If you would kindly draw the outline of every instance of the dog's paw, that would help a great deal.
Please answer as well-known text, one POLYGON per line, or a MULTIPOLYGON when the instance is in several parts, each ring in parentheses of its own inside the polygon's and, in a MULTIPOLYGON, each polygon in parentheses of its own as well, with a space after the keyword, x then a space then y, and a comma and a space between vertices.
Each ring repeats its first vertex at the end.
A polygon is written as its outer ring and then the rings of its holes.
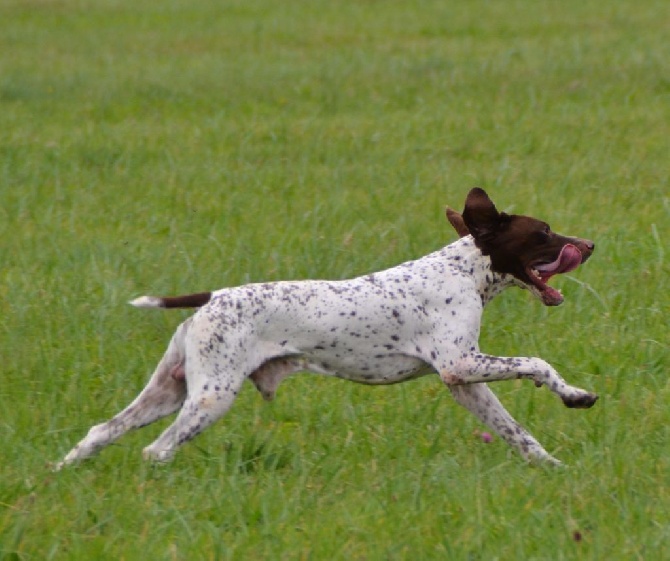
POLYGON ((148 446, 143 450, 142 455, 144 460, 149 462, 161 464, 168 463, 173 459, 174 455, 174 451, 168 450, 158 450, 150 446, 148 446))
POLYGON ((523 455, 528 464, 535 467, 565 467, 565 464, 551 455, 542 448, 538 447, 535 449, 527 450, 523 455))
POLYGON ((52 472, 58 472, 68 465, 65 461, 60 461, 56 462, 48 462, 47 464, 47 468, 52 472))
POLYGON ((564 405, 569 408, 575 408, 584 409, 592 407, 598 399, 598 395, 588 392, 581 393, 563 398, 564 405))

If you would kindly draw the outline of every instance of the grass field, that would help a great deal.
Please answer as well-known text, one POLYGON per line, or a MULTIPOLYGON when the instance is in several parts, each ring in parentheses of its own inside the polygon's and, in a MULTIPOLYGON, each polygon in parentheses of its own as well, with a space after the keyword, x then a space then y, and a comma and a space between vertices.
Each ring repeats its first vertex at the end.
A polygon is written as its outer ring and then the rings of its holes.
POLYGON ((670 215, 670 5, 664 1, 472 1, 142 0, 0 0, 0 454, 0 560, 92 559, 133 560, 651 560, 670 558, 670 406, 668 315, 670 215), (554 283, 567 295, 565 305, 549 310, 521 290, 509 290, 486 309, 481 345, 490 354, 543 356, 571 382, 601 395, 591 411, 569 411, 549 392, 518 381, 494 386, 509 411, 570 469, 530 468, 497 438, 487 445, 477 435, 484 427, 455 403, 436 376, 393 387, 370 388, 303 374, 284 382, 274 403, 266 405, 249 384, 227 417, 179 452, 173 464, 157 467, 142 463, 140 451, 166 427, 168 420, 124 437, 93 460, 55 475, 47 469, 94 425, 116 413, 139 392, 185 313, 138 311, 125 303, 140 294, 184 293, 267 279, 350 277, 417 257, 456 239, 442 215, 445 204, 460 208, 470 186, 485 186, 501 209, 544 217, 560 232, 592 238, 598 246, 589 264, 554 283))

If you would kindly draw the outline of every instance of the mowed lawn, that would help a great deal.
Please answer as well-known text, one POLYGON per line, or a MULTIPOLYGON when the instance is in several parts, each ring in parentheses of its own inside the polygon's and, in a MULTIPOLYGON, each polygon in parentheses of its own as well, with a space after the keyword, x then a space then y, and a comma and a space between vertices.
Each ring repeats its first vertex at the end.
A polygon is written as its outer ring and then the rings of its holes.
POLYGON ((92 559, 127 560, 654 560, 670 558, 670 407, 669 359, 670 187, 670 5, 665 1, 517 1, 99 0, 3 0, 0 11, 0 560, 92 559), (455 403, 436 375, 398 386, 372 388, 305 374, 286 380, 270 405, 248 383, 230 413, 162 467, 144 464, 140 451, 168 425, 169 419, 128 435, 94 459, 56 474, 48 469, 95 424, 115 414, 140 391, 186 312, 141 311, 125 303, 140 294, 178 294, 265 280, 352 277, 418 257, 457 239, 444 217, 445 204, 461 209, 469 188, 485 187, 501 210, 543 217, 559 232, 595 239, 597 251, 587 265, 553 282, 567 297, 562 307, 548 309, 523 290, 508 290, 485 310, 481 349, 499 355, 542 356, 572 383, 598 393, 601 399, 591 411, 567 410, 551 392, 521 381, 496 384, 494 389, 511 413, 569 468, 530 468, 497 437, 487 444, 480 437, 484 427, 455 403))

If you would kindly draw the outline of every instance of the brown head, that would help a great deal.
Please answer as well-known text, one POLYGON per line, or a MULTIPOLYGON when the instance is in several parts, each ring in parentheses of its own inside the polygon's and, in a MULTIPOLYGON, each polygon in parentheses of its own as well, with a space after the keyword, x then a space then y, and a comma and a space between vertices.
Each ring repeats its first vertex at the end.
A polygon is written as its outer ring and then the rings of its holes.
POLYGON ((490 256, 494 272, 512 275, 539 298, 546 305, 559 305, 564 301, 561 292, 547 285, 550 278, 557 274, 570 272, 586 261, 594 251, 594 243, 586 239, 562 236, 551 231, 547 223, 531 217, 520 215, 509 215, 503 212, 499 212, 484 190, 479 188, 474 188, 469 193, 466 199, 464 212, 460 214, 452 209, 447 208, 447 218, 461 237, 471 234, 477 247, 486 255, 490 256))

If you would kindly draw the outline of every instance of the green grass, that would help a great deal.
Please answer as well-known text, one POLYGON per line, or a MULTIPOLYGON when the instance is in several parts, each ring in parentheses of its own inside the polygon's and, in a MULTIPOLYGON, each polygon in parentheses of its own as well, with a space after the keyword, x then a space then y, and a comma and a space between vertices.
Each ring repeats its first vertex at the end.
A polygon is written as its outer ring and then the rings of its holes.
POLYGON ((0 560, 84 559, 461 560, 660 559, 670 557, 670 394, 668 352, 670 203, 668 177, 670 56, 667 2, 647 0, 608 2, 371 1, 165 0, 3 0, 0 7, 0 383, 0 560), (227 417, 180 451, 172 465, 159 467, 143 464, 139 453, 170 421, 131 433, 90 462, 54 475, 46 468, 84 435, 89 426, 113 415, 138 393, 184 313, 142 313, 125 302, 143 293, 180 293, 279 278, 343 278, 396 264, 434 250, 456 238, 442 217, 445 203, 460 208, 469 187, 483 185, 502 209, 545 217, 557 231, 593 238, 598 248, 588 265, 555 283, 567 294, 564 306, 548 310, 523 291, 509 290, 487 309, 481 348, 493 354, 543 356, 575 384, 598 392, 602 398, 591 411, 567 411, 551 393, 518 381, 494 388, 513 415, 570 469, 529 468, 498 439, 486 445, 475 435, 483 428, 453 401, 436 376, 388 388, 372 388, 306 375, 287 380, 270 406, 248 386, 227 417))

